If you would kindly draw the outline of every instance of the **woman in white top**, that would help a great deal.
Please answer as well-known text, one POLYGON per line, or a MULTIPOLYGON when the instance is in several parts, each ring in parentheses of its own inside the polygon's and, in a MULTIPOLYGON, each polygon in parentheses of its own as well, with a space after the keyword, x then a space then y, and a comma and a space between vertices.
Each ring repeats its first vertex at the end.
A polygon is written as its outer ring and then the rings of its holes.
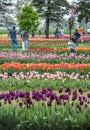
POLYGON ((64 30, 65 29, 61 28, 60 33, 60 38, 63 39, 64 39, 64 30))

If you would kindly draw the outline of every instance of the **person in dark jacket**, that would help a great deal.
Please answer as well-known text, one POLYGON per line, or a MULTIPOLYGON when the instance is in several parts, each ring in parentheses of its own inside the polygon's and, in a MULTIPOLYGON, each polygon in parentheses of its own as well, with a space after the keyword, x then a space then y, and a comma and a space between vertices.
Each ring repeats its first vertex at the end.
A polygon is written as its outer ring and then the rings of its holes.
POLYGON ((77 44, 78 39, 80 38, 80 34, 78 33, 77 28, 73 36, 75 40, 75 44, 77 44))
POLYGON ((16 37, 17 33, 16 35, 16 30, 14 26, 10 31, 9 34, 11 39, 12 45, 12 50, 16 52, 17 52, 18 46, 18 41, 16 37))
POLYGON ((58 27, 55 32, 55 38, 59 38, 60 36, 60 31, 59 33, 58 27))

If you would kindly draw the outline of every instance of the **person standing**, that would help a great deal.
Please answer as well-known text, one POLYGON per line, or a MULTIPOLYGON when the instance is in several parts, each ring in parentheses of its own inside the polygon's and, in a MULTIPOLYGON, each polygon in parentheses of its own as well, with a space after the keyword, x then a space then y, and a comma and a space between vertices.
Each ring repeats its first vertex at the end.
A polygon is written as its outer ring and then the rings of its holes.
POLYGON ((74 36, 75 42, 76 45, 79 38, 80 38, 80 34, 78 33, 77 28, 76 30, 73 36, 74 36))
POLYGON ((35 37, 35 34, 33 30, 32 33, 32 37, 35 37))
POLYGON ((75 42, 74 38, 70 38, 70 41, 68 41, 68 45, 70 49, 70 53, 74 53, 75 51, 75 42))
POLYGON ((64 37, 64 30, 61 26, 60 35, 60 37, 63 41, 64 37))
POLYGON ((55 38, 59 38, 60 33, 58 29, 58 27, 55 32, 55 38))
POLYGON ((82 29, 83 28, 79 27, 78 26, 77 31, 81 36, 82 30, 82 29))
POLYGON ((12 48, 13 52, 17 52, 18 46, 18 41, 16 37, 17 33, 16 35, 16 30, 14 26, 9 32, 9 33, 11 40, 12 44, 12 48))
POLYGON ((7 38, 10 39, 10 28, 8 28, 7 31, 8 35, 7 38))
POLYGON ((27 50, 28 46, 28 32, 25 30, 24 29, 21 33, 22 41, 22 49, 23 51, 27 50))

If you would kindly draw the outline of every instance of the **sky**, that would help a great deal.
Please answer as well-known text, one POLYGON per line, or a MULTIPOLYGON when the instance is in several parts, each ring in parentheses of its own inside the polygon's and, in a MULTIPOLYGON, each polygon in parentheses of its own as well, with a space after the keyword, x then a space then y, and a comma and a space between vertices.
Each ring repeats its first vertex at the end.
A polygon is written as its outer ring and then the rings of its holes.
POLYGON ((72 2, 78 1, 76 0, 66 0, 71 3, 72 2))

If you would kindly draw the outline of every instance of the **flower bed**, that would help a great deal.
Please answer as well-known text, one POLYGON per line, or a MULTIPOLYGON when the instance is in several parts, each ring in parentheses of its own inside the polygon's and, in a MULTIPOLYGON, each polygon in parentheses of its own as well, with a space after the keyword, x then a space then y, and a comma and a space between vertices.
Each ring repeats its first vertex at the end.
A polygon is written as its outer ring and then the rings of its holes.
MULTIPOLYGON (((75 54, 70 54, 68 47, 67 49, 67 44, 52 44, 49 38, 46 42, 51 44, 41 44, 35 45, 38 43, 31 45, 30 43, 31 49, 26 52, 11 53, 11 51, 6 51, 0 52, 0 87, 1 91, 0 96, 0 122, 2 122, 0 125, 0 130, 57 130, 75 130, 79 129, 83 130, 88 130, 90 127, 90 115, 89 117, 90 109, 90 54, 90 50, 89 46, 85 47, 76 47, 75 54)), ((32 39, 36 41, 38 40, 32 39)), ((66 41, 62 41, 63 43, 66 41)), ((57 41, 52 40, 55 42, 57 41)))
MULTIPOLYGON (((51 130, 59 129, 63 129, 63 124, 64 126, 64 130, 67 130, 67 128, 72 129, 77 129, 75 128, 81 129, 86 125, 85 129, 83 130, 87 130, 90 126, 89 121, 90 121, 90 117, 88 114, 90 111, 90 105, 89 107, 90 101, 90 93, 84 93, 83 89, 79 88, 78 90, 73 90, 72 92, 70 88, 64 88, 66 89, 60 88, 59 88, 58 92, 53 91, 51 88, 45 89, 47 88, 42 88, 42 90, 33 90, 32 92, 26 91, 27 92, 19 91, 12 91, 12 90, 6 93, 0 93, 0 110, 5 113, 1 113, 1 115, 4 115, 4 118, 6 116, 7 122, 8 124, 8 118, 11 118, 10 122, 14 123, 14 125, 12 129, 12 125, 9 126, 9 130, 12 130, 14 128, 18 128, 19 130, 23 129, 21 128, 28 129, 26 128, 33 130, 38 129, 36 130, 49 129, 53 129, 51 130), (5 109, 7 109, 10 108, 7 111, 8 116, 7 117, 5 109), (12 114, 14 116, 11 116, 11 112, 12 114), (87 123, 87 119, 88 117, 88 121, 87 123), (14 120, 11 119, 14 118, 14 120), (4 108, 3 106, 4 103, 4 108)), ((6 126, 2 124, 3 129, 6 126)))

